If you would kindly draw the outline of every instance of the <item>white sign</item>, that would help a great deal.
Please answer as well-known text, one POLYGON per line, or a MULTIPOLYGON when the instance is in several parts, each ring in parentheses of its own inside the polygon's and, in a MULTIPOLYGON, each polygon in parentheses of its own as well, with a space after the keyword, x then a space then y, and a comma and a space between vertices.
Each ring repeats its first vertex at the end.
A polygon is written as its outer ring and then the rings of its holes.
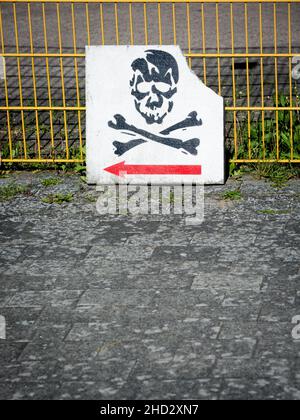
POLYGON ((214 184, 224 183, 224 110, 223 99, 204 85, 190 69, 184 56, 178 46, 95 46, 86 48, 86 73, 87 129, 87 169, 88 183, 108 185, 118 183, 147 184, 180 184, 184 182, 214 184))

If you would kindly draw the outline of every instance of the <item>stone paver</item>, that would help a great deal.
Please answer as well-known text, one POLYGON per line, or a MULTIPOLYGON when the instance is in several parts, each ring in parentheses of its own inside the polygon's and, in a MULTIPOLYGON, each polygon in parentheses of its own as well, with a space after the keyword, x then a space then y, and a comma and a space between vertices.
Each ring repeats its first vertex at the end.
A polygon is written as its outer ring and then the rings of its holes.
POLYGON ((204 224, 192 226, 186 225, 184 216, 99 216, 95 203, 99 193, 81 182, 77 175, 57 175, 63 182, 47 189, 41 185, 41 179, 54 175, 46 172, 34 173, 11 173, 8 178, 0 178, 0 187, 15 182, 28 185, 31 192, 0 204, 0 314, 6 318, 6 340, 0 340, 0 399, 129 399, 300 399, 300 340, 292 339, 293 317, 300 314, 299 226, 300 184, 296 179, 281 189, 276 189, 267 182, 245 177, 242 181, 229 180, 225 187, 206 187, 204 224), (41 199, 49 193, 74 193, 73 201, 60 205, 43 203, 41 199), (242 200, 228 201, 222 198, 223 192, 237 188, 242 192, 242 200))

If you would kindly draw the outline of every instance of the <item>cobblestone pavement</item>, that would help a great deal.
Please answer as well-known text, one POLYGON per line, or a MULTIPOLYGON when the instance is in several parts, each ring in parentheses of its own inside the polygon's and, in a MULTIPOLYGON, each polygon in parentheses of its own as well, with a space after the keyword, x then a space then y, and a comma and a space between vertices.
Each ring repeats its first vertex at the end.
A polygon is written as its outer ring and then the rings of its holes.
POLYGON ((0 229, 1 239, 0 262, 0 315, 6 319, 6 340, 0 340, 0 398, 5 399, 85 399, 172 399, 300 399, 300 342, 292 338, 292 318, 300 313, 299 228, 300 182, 292 181, 280 191, 267 182, 246 178, 239 182, 231 180, 223 187, 206 187, 205 221, 202 225, 188 226, 182 216, 100 216, 95 209, 96 190, 83 184, 77 176, 58 176, 62 183, 46 188, 40 181, 54 175, 44 172, 16 174, 0 180, 0 191, 13 182, 29 185, 30 191, 0 204, 0 229), (52 193, 72 193, 75 199, 61 205, 44 203, 41 199, 52 193), (234 201, 222 199, 224 192, 239 188, 243 199, 234 201))

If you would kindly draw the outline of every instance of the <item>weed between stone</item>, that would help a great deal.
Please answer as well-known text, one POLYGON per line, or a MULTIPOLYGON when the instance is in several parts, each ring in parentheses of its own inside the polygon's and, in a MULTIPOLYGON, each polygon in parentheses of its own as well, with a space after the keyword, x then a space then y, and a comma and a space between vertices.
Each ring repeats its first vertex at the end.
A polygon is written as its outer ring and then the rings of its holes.
POLYGON ((44 187, 48 187, 55 186, 61 183, 61 180, 57 178, 51 177, 49 178, 47 178, 41 181, 41 183, 44 187))
POLYGON ((258 214, 269 215, 287 215, 291 213, 291 211, 289 210, 280 210, 264 209, 266 210, 261 210, 257 211, 258 214))
POLYGON ((27 193, 29 191, 29 187, 28 186, 13 184, 8 184, 10 185, 1 186, 0 189, 0 202, 7 201, 8 201, 14 198, 18 195, 27 193))
POLYGON ((74 197, 72 193, 69 193, 65 194, 50 194, 42 199, 42 202, 48 204, 57 204, 61 205, 61 204, 70 202, 72 201, 74 197))
POLYGON ((228 191, 223 194, 222 197, 225 200, 230 200, 234 201, 243 199, 242 198, 242 195, 240 190, 231 190, 233 191, 228 191))

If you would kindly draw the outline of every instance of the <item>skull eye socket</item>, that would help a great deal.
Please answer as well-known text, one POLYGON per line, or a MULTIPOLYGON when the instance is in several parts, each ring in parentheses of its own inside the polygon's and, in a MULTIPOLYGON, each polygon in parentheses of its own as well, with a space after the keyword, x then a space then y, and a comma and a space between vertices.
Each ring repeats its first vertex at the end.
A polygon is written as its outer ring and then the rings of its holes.
POLYGON ((142 82, 137 85, 137 91, 140 93, 149 93, 151 90, 151 85, 153 84, 146 82, 142 82))
POLYGON ((156 91, 163 93, 168 93, 171 88, 172 87, 168 84, 163 82, 158 82, 154 84, 152 83, 154 82, 144 82, 146 81, 139 83, 137 86, 137 90, 139 93, 143 93, 145 94, 150 92, 153 86, 155 86, 156 91))
POLYGON ((172 87, 168 84, 163 82, 159 82, 155 84, 155 87, 159 92, 164 93, 168 93, 171 88, 172 87))

